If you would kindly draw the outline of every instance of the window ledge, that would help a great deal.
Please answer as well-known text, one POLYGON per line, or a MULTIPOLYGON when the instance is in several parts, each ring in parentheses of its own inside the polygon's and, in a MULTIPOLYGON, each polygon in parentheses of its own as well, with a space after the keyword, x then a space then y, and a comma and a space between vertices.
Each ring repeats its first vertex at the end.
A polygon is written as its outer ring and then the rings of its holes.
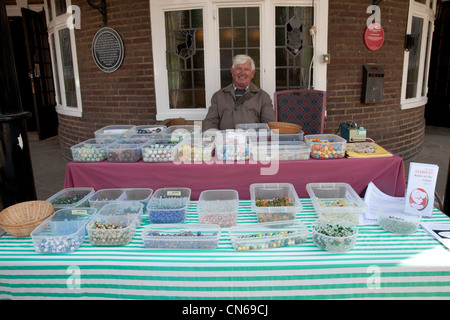
POLYGON ((60 114, 70 116, 78 117, 82 117, 82 111, 77 108, 67 107, 61 105, 57 105, 56 108, 57 113, 60 114))
POLYGON ((400 104, 400 109, 402 110, 414 108, 419 107, 426 105, 428 100, 427 97, 422 97, 418 99, 414 99, 413 101, 405 101, 400 104))

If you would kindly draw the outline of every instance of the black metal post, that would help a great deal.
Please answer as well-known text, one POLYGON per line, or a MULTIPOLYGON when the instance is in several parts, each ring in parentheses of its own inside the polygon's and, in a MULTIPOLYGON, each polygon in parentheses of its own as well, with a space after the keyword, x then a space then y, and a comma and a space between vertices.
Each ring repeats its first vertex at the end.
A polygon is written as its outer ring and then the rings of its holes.
POLYGON ((4 0, 0 0, 0 115, 0 210, 17 203, 36 199, 36 193, 26 126, 26 119, 32 116, 30 112, 23 112, 17 75, 16 73, 12 46, 7 15, 4 0))

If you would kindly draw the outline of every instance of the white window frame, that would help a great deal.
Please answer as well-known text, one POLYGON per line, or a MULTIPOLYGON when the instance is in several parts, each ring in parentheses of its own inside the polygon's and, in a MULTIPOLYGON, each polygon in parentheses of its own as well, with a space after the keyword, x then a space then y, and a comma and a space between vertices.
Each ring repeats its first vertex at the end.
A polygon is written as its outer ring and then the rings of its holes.
POLYGON ((427 97, 428 87, 428 79, 426 79, 425 90, 424 95, 422 92, 424 78, 428 75, 430 60, 432 41, 432 36, 428 37, 429 33, 431 36, 434 30, 434 25, 436 6, 436 0, 427 0, 425 5, 414 0, 410 0, 406 34, 411 34, 412 23, 413 17, 423 18, 422 40, 421 45, 419 67, 418 81, 416 97, 412 98, 406 98, 407 81, 409 58, 409 53, 406 49, 404 53, 404 58, 402 82, 401 100, 400 109, 409 109, 419 107, 425 105, 428 101, 427 97), (431 21, 431 33, 429 27, 431 21), (424 60, 428 57, 427 61, 424 60))
POLYGON ((203 120, 206 115, 213 94, 220 89, 220 66, 219 25, 218 16, 219 8, 226 7, 241 7, 258 6, 260 10, 261 31, 260 44, 261 49, 260 62, 261 88, 267 92, 272 98, 276 88, 275 63, 275 6, 309 6, 314 5, 314 23, 317 30, 313 40, 314 48, 313 77, 314 89, 326 91, 327 77, 327 64, 322 62, 322 55, 327 54, 328 32, 328 0, 316 0, 312 2, 308 0, 257 0, 247 1, 225 0, 218 1, 212 0, 187 0, 183 1, 175 0, 150 0, 150 14, 151 22, 156 103, 157 109, 156 120, 183 117, 187 120, 203 120), (203 19, 205 51, 205 86, 206 108, 196 109, 170 109, 169 105, 168 82, 165 52, 166 52, 166 44, 164 18, 164 12, 174 10, 187 10, 190 9, 203 9, 203 19), (267 21, 271 21, 270 25, 267 21))
MULTIPOLYGON (((60 102, 55 95, 57 113, 70 116, 82 117, 82 103, 78 67, 76 46, 75 33, 75 29, 68 26, 68 21, 71 21, 72 12, 62 14, 56 17, 54 0, 45 0, 44 3, 45 10, 48 10, 48 1, 51 1, 51 7, 52 11, 51 16, 54 18, 50 21, 49 14, 46 15, 48 32, 48 40, 51 47, 51 35, 54 35, 55 52, 50 49, 51 55, 55 86, 55 93, 56 91, 56 83, 59 78, 60 98, 60 102), (69 28, 71 44, 72 57, 74 72, 75 86, 77 101, 77 107, 67 106, 62 65, 60 46, 59 35, 58 31, 65 28, 69 28), (57 61, 58 69, 53 65, 53 61, 57 61), (56 73, 58 73, 58 77, 56 77, 56 73)), ((66 0, 66 5, 68 9, 71 5, 71 0, 66 0)))

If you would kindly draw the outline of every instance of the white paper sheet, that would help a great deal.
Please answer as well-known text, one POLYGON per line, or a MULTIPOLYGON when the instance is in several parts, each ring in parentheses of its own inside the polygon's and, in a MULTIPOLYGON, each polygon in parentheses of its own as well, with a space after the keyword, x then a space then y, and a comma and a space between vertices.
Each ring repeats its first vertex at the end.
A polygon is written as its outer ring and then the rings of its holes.
POLYGON ((404 205, 405 197, 394 197, 386 194, 377 188, 373 182, 370 182, 367 188, 365 195, 364 201, 367 205, 367 209, 364 214, 360 216, 359 224, 377 224, 378 222, 377 209, 379 205, 385 205, 389 204, 400 205, 404 205))

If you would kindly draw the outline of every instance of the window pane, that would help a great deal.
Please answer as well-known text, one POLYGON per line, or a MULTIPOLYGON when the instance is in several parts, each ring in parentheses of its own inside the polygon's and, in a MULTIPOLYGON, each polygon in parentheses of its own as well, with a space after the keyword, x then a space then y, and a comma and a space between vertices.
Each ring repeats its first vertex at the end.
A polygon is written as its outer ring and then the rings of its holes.
POLYGON ((246 54, 250 56, 254 59, 257 71, 254 76, 253 81, 256 85, 260 85, 259 75, 260 47, 260 20, 259 7, 237 7, 235 8, 219 8, 219 24, 220 62, 221 86, 224 87, 231 83, 232 80, 230 72, 233 57, 238 54, 246 54))
POLYGON ((428 74, 429 68, 426 66, 428 66, 429 56, 429 46, 431 45, 432 35, 431 31, 433 26, 432 22, 428 22, 428 33, 426 41, 426 48, 424 66, 424 72, 422 84, 422 92, 421 94, 423 97, 426 96, 428 79, 428 74))
POLYGON ((424 21, 423 18, 413 17, 412 22, 411 34, 416 38, 416 45, 409 50, 409 57, 407 77, 406 97, 407 99, 414 98, 417 96, 419 70, 420 56, 422 36, 423 25, 424 21))
POLYGON ((52 57, 53 57, 52 61, 54 72, 56 92, 56 100, 57 104, 61 105, 61 95, 59 79, 59 69, 56 57, 55 40, 54 34, 51 34, 50 41, 50 45, 52 52, 52 57))
POLYGON ((167 70, 169 86, 169 100, 170 108, 206 108, 205 98, 198 98, 205 96, 204 50, 203 35, 203 18, 201 9, 196 9, 192 10, 182 10, 165 12, 166 54, 167 70))
POLYGON ((46 13, 48 16, 48 20, 51 21, 53 20, 52 6, 51 2, 53 1, 49 0, 47 2, 47 9, 46 13))
POLYGON ((65 28, 58 31, 59 37, 60 46, 62 65, 63 74, 64 82, 64 90, 66 101, 66 106, 71 107, 77 108, 77 102, 74 71, 72 53, 70 33, 69 29, 65 28))
POLYGON ((311 36, 309 34, 309 30, 313 23, 314 12, 312 7, 276 7, 276 16, 275 20, 276 36, 275 42, 276 44, 276 90, 299 89, 308 88, 309 82, 309 69, 312 57, 313 47, 311 36))
POLYGON ((58 16, 62 14, 65 14, 67 10, 66 1, 67 0, 54 0, 55 2, 55 8, 56 16, 58 16))

